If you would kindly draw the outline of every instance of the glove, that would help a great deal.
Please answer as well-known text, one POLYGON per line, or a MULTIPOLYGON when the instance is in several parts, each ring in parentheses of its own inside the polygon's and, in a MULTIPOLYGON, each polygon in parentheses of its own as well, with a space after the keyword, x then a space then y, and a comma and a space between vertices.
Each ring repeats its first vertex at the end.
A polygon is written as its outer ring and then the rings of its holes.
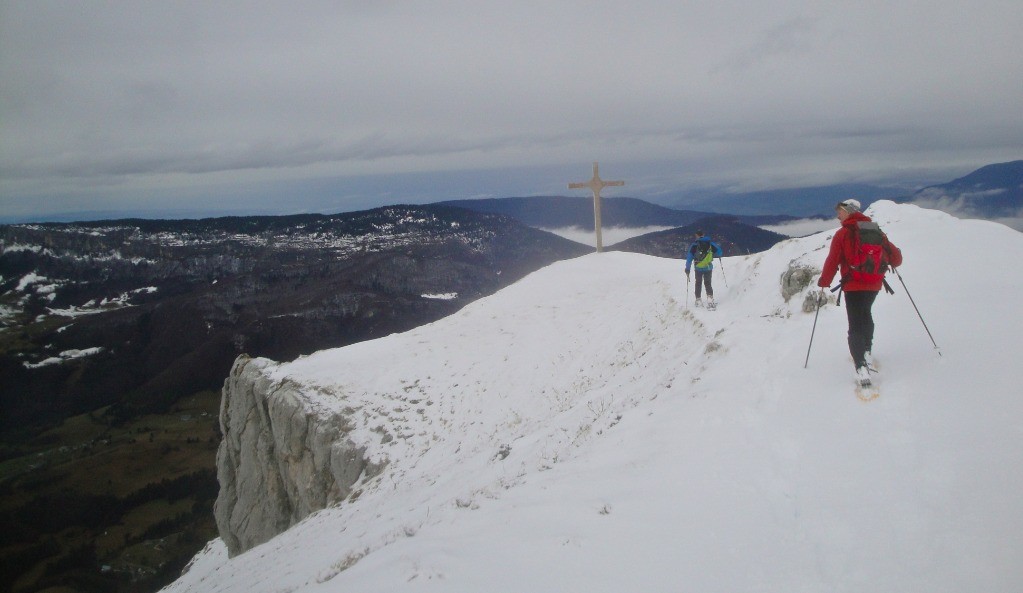
POLYGON ((690 271, 691 270, 687 269, 685 270, 685 274, 688 280, 690 277, 690 271))

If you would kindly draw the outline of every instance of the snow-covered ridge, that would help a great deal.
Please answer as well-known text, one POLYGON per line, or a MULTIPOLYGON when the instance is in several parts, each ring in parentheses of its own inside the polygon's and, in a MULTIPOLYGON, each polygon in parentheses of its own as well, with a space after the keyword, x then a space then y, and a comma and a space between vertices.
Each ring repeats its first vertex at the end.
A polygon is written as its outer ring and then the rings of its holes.
POLYGON ((263 360, 242 361, 250 377, 225 384, 225 408, 250 401, 252 447, 239 441, 235 414, 225 412, 222 454, 237 460, 221 478, 257 491, 280 479, 277 515, 260 515, 272 506, 234 502, 238 518, 281 520, 282 534, 230 559, 223 541, 213 542, 169 591, 625 591, 865 591, 1015 591, 1023 588, 1023 516, 1017 495, 1023 488, 1023 406, 1013 371, 1022 353, 1023 318, 996 304, 978 307, 976 287, 952 270, 987 279, 1006 304, 1020 299, 1023 279, 1010 272, 1023 255, 1023 236, 995 223, 961 220, 913 206, 879 202, 869 211, 906 254, 901 274, 942 350, 935 352, 899 279, 890 279, 899 294, 877 297, 875 351, 881 362, 881 399, 866 404, 853 397, 843 310, 830 305, 820 310, 808 368, 802 368, 815 316, 802 310, 813 283, 786 300, 780 278, 794 268, 821 266, 831 232, 785 241, 764 254, 724 259, 714 277, 719 310, 694 309, 677 261, 610 252, 555 264, 445 319, 403 334, 318 353, 285 365, 263 360), (321 491, 340 501, 320 510, 300 497, 321 491), (984 238, 985 256, 977 259, 956 237, 984 238))

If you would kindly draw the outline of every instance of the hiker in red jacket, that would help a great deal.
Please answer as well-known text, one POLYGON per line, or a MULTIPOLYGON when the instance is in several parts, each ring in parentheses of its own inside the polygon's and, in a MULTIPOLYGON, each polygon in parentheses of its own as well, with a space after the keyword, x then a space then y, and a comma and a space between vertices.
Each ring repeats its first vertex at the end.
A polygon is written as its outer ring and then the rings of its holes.
MULTIPOLYGON (((872 220, 860 212, 860 203, 854 199, 848 199, 836 205, 836 216, 841 222, 841 226, 834 236, 818 284, 822 291, 830 286, 837 272, 841 272, 841 290, 845 293, 848 322, 848 344, 855 366, 857 384, 864 386, 870 385, 870 372, 874 370, 871 352, 874 330, 871 308, 876 297, 883 285, 883 268, 877 274, 865 274, 854 268, 863 257, 860 252, 859 223, 872 220)), ((902 252, 882 234, 883 242, 884 261, 893 268, 902 264, 902 252)))

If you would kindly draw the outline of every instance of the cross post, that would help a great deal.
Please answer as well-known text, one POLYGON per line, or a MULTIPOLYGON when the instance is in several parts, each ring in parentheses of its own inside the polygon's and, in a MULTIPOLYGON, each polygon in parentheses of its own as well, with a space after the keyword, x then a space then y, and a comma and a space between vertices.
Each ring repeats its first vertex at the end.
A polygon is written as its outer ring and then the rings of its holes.
POLYGON ((593 194, 594 204, 594 219, 596 242, 596 251, 599 253, 603 251, 602 238, 601 207, 601 200, 600 191, 605 187, 624 186, 625 181, 604 181, 600 179, 598 162, 593 162, 593 177, 587 182, 569 184, 569 189, 573 189, 590 188, 593 194))

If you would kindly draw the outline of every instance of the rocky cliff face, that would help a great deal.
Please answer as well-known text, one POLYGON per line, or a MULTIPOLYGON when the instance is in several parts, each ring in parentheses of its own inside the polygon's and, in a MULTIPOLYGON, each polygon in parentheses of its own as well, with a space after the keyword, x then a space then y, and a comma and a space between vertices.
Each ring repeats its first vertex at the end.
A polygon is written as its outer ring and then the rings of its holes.
POLYGON ((314 412, 307 404, 304 395, 287 382, 274 382, 267 376, 266 370, 278 364, 271 361, 240 356, 235 363, 224 386, 220 417, 223 439, 217 455, 217 471, 221 487, 215 507, 215 516, 220 534, 232 555, 243 552, 272 538, 311 513, 348 497, 359 478, 374 476, 382 468, 366 458, 365 451, 346 437, 352 426, 345 413, 314 412))

